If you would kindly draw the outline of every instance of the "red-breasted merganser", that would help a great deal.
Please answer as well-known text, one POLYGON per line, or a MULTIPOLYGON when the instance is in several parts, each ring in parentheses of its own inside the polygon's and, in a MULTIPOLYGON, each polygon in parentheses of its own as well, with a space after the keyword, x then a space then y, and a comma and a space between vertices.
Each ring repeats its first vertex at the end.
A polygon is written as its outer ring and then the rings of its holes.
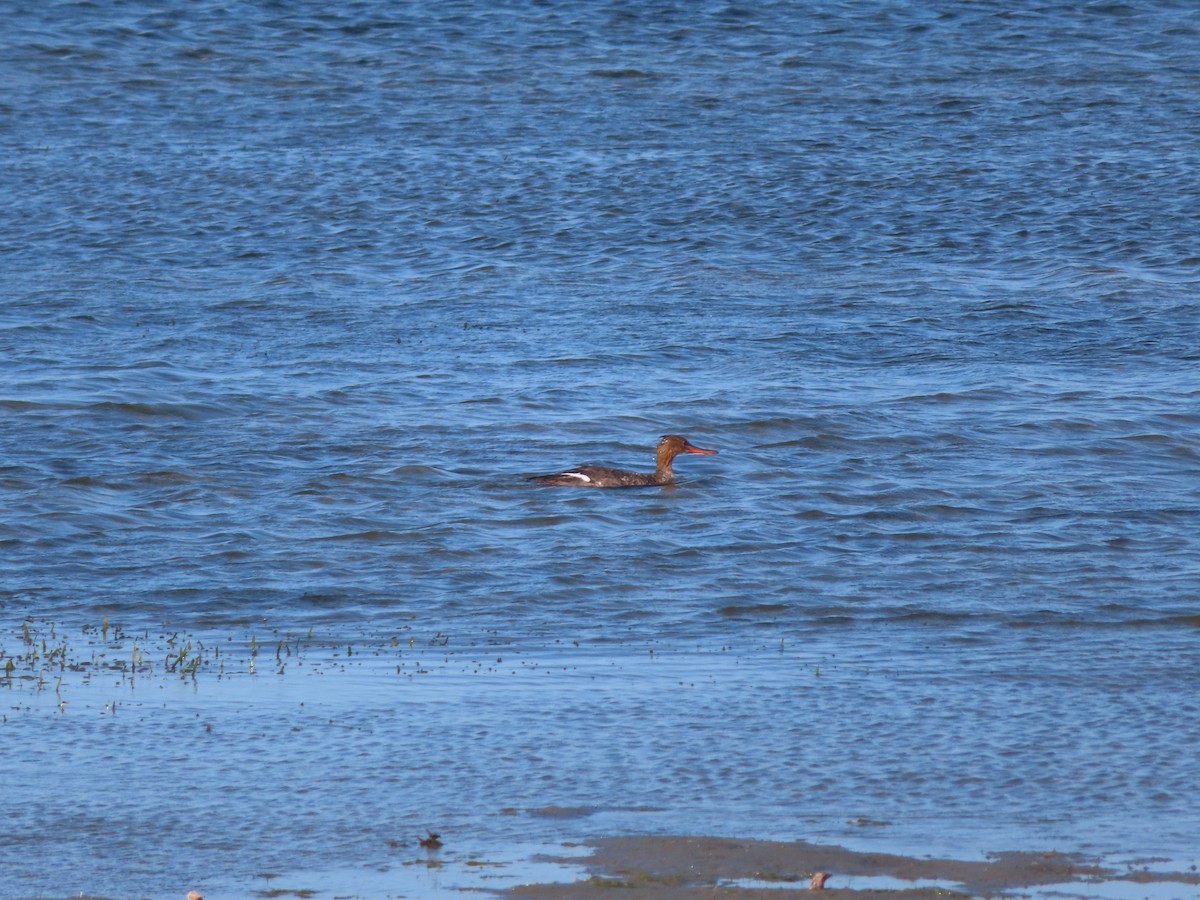
POLYGON ((591 465, 584 465, 557 474, 536 476, 528 480, 547 485, 593 487, 620 487, 665 485, 673 482, 672 461, 681 452, 710 455, 719 451, 696 447, 681 435, 663 435, 658 443, 656 450, 656 470, 652 473, 641 473, 591 465))

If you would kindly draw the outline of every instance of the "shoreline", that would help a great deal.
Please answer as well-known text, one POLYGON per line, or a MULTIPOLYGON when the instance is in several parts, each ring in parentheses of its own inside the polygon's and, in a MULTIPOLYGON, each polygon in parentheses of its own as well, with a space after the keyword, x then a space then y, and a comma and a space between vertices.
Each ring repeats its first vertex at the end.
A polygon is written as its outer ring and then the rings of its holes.
POLYGON ((919 898, 1029 896, 1032 888, 1070 897, 1176 897, 1200 894, 1200 875, 1193 864, 1190 871, 1152 871, 1149 866, 1163 859, 1141 860, 1122 869, 1079 853, 1013 851, 992 853, 983 861, 915 857, 852 850, 836 845, 701 836, 630 835, 589 840, 577 845, 592 849, 592 856, 545 857, 546 861, 574 865, 589 874, 587 878, 570 883, 534 883, 509 888, 500 895, 515 900, 589 900, 619 896, 623 900, 689 900, 702 897, 771 898, 775 900, 810 893, 809 882, 818 872, 829 874, 823 891, 835 896, 861 898, 919 898))
MULTIPOLYGON (((112 760, 108 779, 79 781, 79 789, 146 835, 165 825, 187 834, 196 820, 221 839, 199 840, 184 857, 148 841, 137 848, 211 895, 240 900, 269 896, 455 896, 464 892, 542 900, 795 896, 818 871, 830 874, 825 890, 852 897, 1036 896, 1136 900, 1200 897, 1199 855, 1181 841, 1183 825, 1141 818, 1097 825, 1083 817, 1041 831, 993 828, 1009 818, 981 805, 968 822, 991 827, 991 836, 948 814, 888 840, 876 831, 862 843, 843 826, 890 824, 859 817, 828 828, 831 813, 857 801, 848 795, 803 812, 783 804, 703 817, 636 805, 509 806, 514 785, 487 800, 464 787, 457 773, 480 773, 473 786, 491 791, 486 770, 456 761, 481 728, 496 749, 527 739, 522 727, 543 721, 547 673, 567 673, 554 683, 577 712, 574 729, 589 734, 596 684, 617 703, 634 679, 649 674, 683 700, 695 696, 689 670, 670 668, 681 657, 657 651, 651 658, 625 649, 458 642, 420 620, 406 620, 384 635, 363 628, 320 633, 274 629, 270 623, 189 632, 110 623, 68 624, 26 618, 8 634, 0 681, 11 701, 0 717, 16 747, 68 733, 73 754, 56 763, 31 754, 13 756, 17 822, 30 872, 23 897, 58 897, 59 885, 33 874, 63 846, 65 832, 38 811, 57 806, 63 778, 75 779, 88 753, 112 760), (312 782, 301 806, 323 834, 351 835, 343 854, 330 852, 315 830, 291 829, 285 846, 256 846, 254 825, 225 806, 229 791, 312 782), (504 690, 505 710, 464 729, 449 698, 486 701, 504 690), (354 748, 365 761, 353 780, 312 779, 335 764, 331 749, 354 748), (166 727, 188 737, 183 749, 163 750, 156 736, 166 727), (155 803, 183 784, 186 804, 159 812, 155 803), (400 809, 373 787, 380 777, 408 800, 400 809), (446 833, 446 850, 419 844, 430 826, 446 833), (408 747, 417 765, 395 763, 396 747, 408 747), (997 845, 1024 849, 978 857, 974 852, 997 845), (822 844, 787 840, 799 826, 822 844)), ((156 896, 140 873, 90 888, 95 895, 156 896)), ((99 859, 89 834, 67 831, 82 860, 99 859)), ((59 821, 76 822, 74 811, 64 808, 59 821)))

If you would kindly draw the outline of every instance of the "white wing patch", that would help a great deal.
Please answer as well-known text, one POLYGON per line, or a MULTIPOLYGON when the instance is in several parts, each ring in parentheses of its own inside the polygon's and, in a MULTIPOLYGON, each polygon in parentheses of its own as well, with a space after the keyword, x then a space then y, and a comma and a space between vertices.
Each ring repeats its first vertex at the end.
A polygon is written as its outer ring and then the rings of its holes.
POLYGON ((591 483, 592 479, 585 474, 578 472, 564 472, 559 474, 563 477, 567 477, 577 479, 583 483, 591 483))

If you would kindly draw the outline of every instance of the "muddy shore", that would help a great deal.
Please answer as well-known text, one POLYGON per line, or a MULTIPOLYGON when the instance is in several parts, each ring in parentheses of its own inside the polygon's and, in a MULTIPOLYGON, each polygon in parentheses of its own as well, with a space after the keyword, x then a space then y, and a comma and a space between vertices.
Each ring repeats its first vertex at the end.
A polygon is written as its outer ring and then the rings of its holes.
POLYGON ((830 874, 822 893, 831 897, 875 898, 919 898, 1028 896, 1031 890, 1056 885, 1065 896, 1084 897, 1094 895, 1114 896, 1113 889, 1127 884, 1129 895, 1171 896, 1171 886, 1179 886, 1178 897, 1200 893, 1200 875, 1196 871, 1178 872, 1151 871, 1152 859, 1118 868, 1080 855, 1055 852, 1001 852, 981 861, 922 858, 854 851, 838 846, 697 836, 621 836, 586 842, 593 852, 589 858, 562 860, 584 866, 591 877, 574 883, 523 885, 505 892, 514 900, 589 900, 619 896, 623 900, 684 900, 719 897, 779 899, 811 893, 809 883, 818 871, 830 874), (887 881, 888 887, 848 887, 848 880, 868 884, 872 881, 887 881))

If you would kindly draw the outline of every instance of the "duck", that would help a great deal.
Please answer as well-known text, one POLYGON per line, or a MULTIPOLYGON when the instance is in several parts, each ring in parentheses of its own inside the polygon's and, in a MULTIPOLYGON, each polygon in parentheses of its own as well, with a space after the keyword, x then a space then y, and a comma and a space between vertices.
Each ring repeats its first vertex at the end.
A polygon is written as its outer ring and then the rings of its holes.
POLYGON ((714 455, 719 451, 695 446, 683 436, 675 434, 661 436, 656 448, 656 467, 653 473, 643 473, 593 465, 583 465, 555 474, 533 476, 527 480, 541 485, 607 488, 666 485, 674 482, 672 462, 679 453, 714 455))

